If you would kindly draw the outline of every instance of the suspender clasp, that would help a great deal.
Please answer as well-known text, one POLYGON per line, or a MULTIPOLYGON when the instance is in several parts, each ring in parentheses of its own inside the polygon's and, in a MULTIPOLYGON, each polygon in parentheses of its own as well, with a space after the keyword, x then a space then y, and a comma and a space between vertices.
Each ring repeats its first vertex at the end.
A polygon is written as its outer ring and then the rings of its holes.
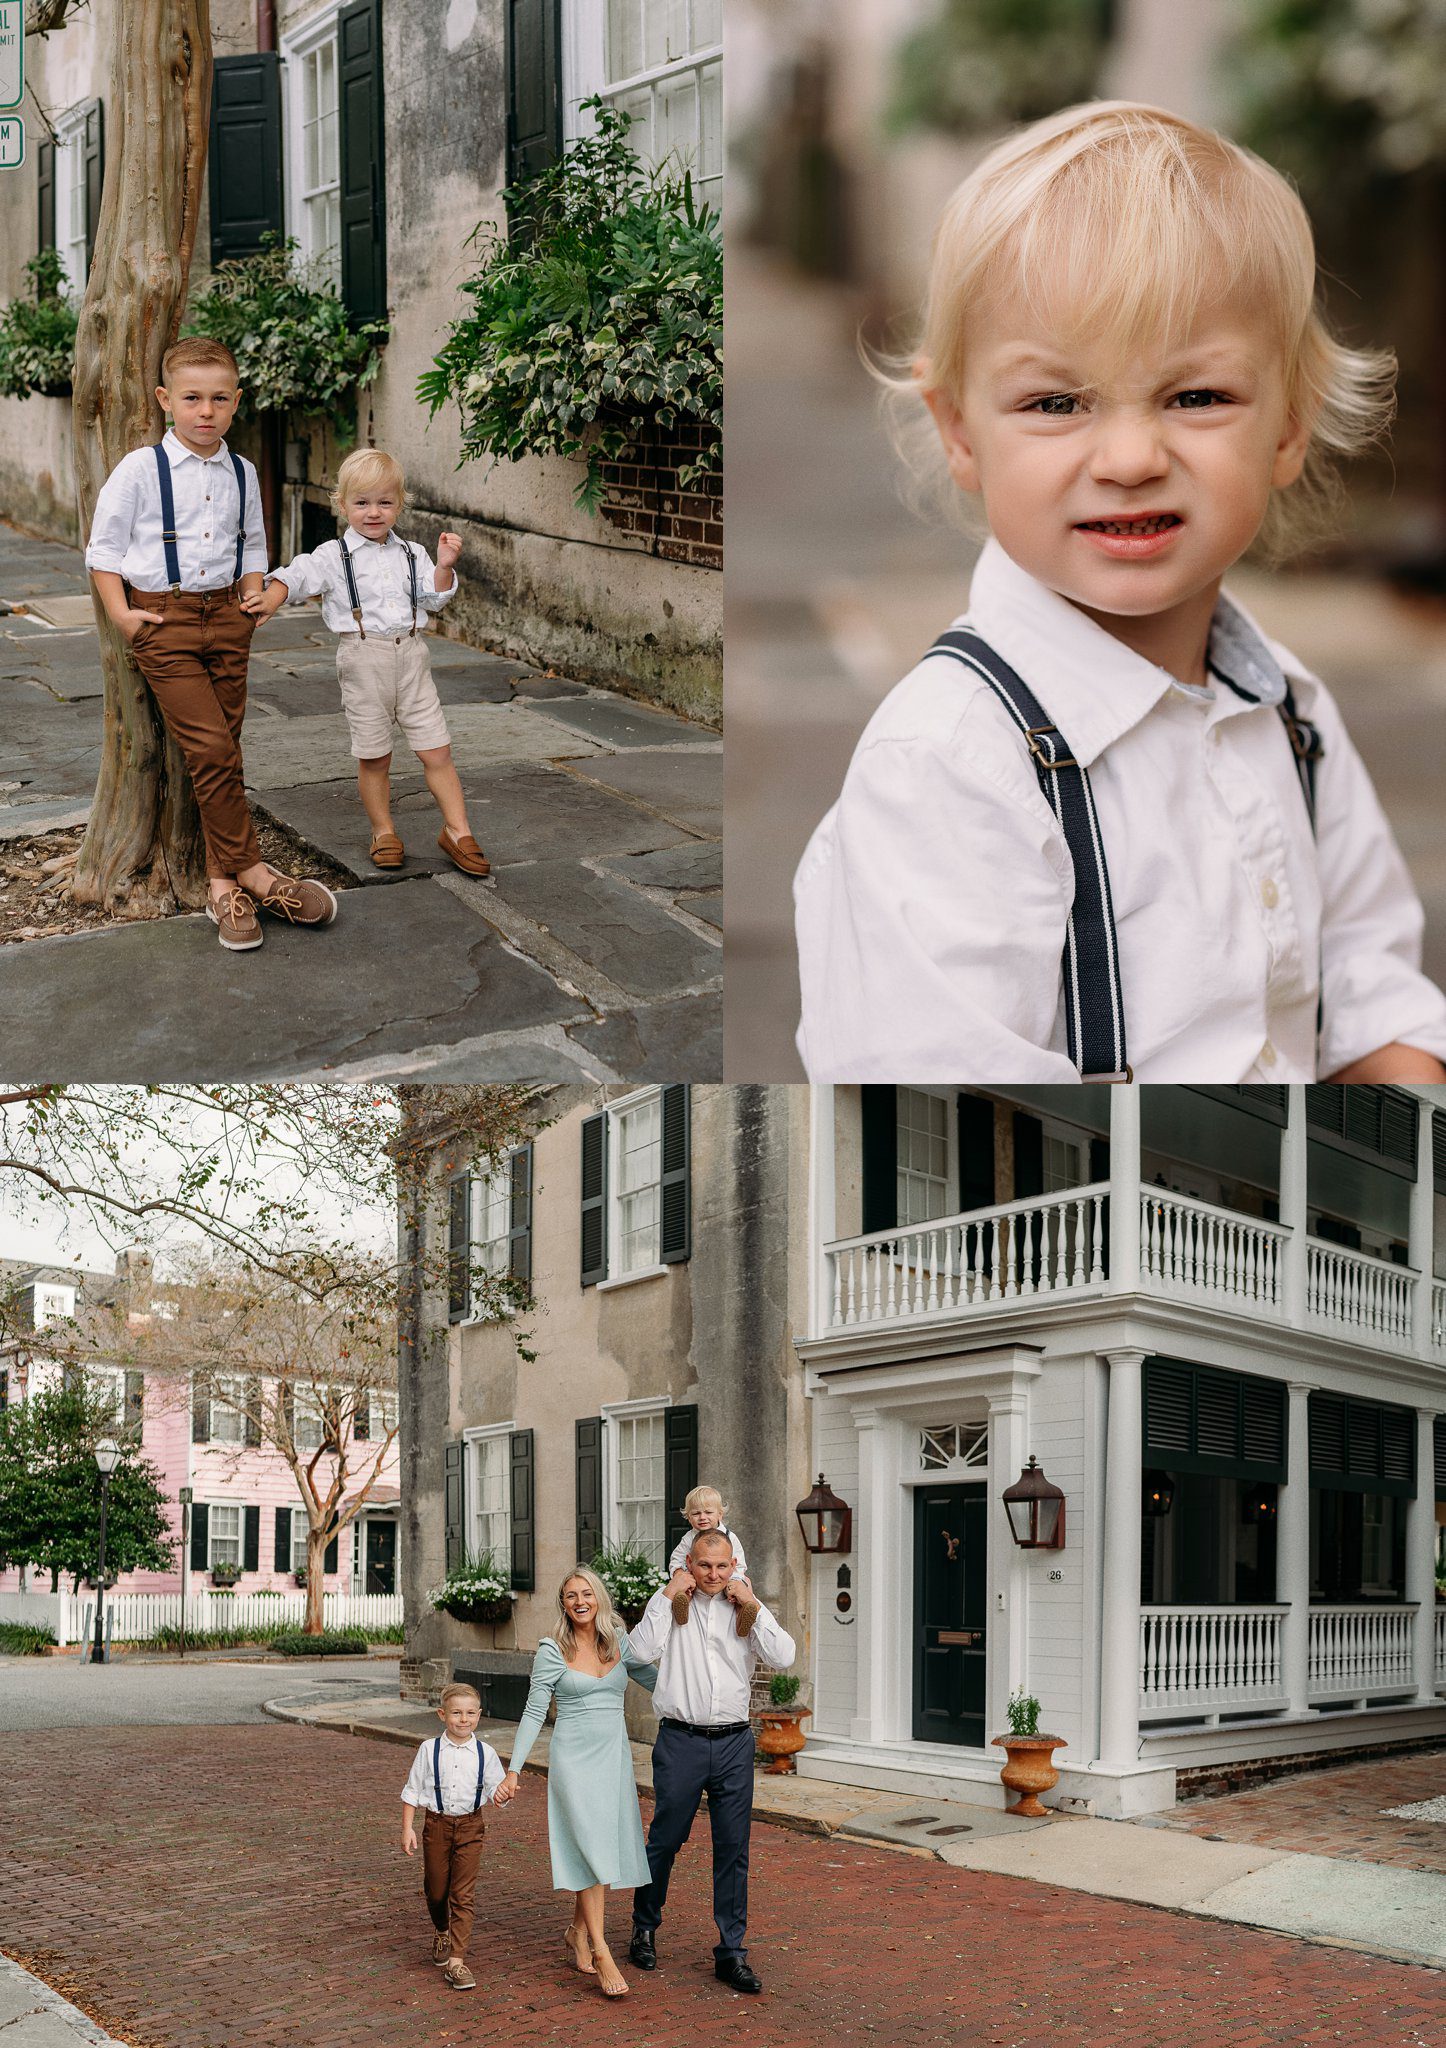
POLYGON ((1120 1084, 1125 1085, 1133 1083, 1134 1077, 1131 1067, 1127 1065, 1121 1071, 1101 1074, 1083 1074, 1079 1077, 1082 1083, 1120 1084))
POLYGON ((1051 724, 1025 728, 1028 748, 1035 760, 1052 770, 1079 767, 1079 763, 1072 758, 1061 755, 1053 755, 1038 744, 1038 735, 1058 734, 1058 728, 1051 724))
POLYGON ((1299 760, 1313 762, 1324 758, 1324 751, 1318 730, 1311 724, 1298 718, 1288 711, 1283 714, 1292 749, 1299 760))

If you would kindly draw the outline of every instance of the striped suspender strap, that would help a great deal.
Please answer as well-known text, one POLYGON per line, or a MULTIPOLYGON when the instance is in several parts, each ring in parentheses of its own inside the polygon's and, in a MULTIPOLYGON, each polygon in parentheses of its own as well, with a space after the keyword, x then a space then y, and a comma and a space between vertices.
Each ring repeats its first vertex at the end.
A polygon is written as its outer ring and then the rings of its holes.
POLYGON ((351 612, 356 623, 359 636, 363 641, 366 637, 362 617, 362 611, 350 551, 346 543, 345 536, 340 536, 337 543, 341 556, 347 585, 351 612))
POLYGON ((433 1745, 433 1758, 434 1792, 437 1812, 441 1817, 443 1808, 440 1780, 440 1755, 442 1738, 439 1734, 435 1739, 433 1745))
MULTIPOLYGON (((485 1787, 485 1751, 480 1737, 474 1737, 477 1753, 477 1781, 473 1812, 481 1808, 485 1787)), ((440 1759, 442 1736, 434 1739, 433 1750, 434 1795, 439 1816, 443 1814, 443 1806, 440 1779, 440 1759)))
POLYGON ((1319 731, 1312 723, 1299 717, 1296 710, 1292 688, 1286 680, 1284 699, 1278 708, 1289 738, 1309 816, 1313 835, 1316 828, 1315 785, 1316 767, 1324 752, 1319 731))
POLYGON ((181 581, 175 517, 174 498, 170 465, 162 444, 154 444, 154 453, 157 467, 161 506, 166 575, 172 593, 180 593, 181 581))
POLYGON ((1085 1082, 1128 1082, 1132 1077, 1128 1061, 1123 997, 1109 878, 1088 772, 1069 755, 1065 740, 1024 682, 976 632, 966 628, 947 631, 930 650, 969 667, 991 688, 1017 726, 1033 761, 1042 792, 1059 824, 1073 863, 1076 890, 1067 925, 1063 967, 1068 1054, 1085 1082))
POLYGON ((241 458, 233 451, 228 450, 238 490, 238 524, 236 546, 234 581, 239 582, 242 574, 244 551, 246 496, 245 476, 241 458))

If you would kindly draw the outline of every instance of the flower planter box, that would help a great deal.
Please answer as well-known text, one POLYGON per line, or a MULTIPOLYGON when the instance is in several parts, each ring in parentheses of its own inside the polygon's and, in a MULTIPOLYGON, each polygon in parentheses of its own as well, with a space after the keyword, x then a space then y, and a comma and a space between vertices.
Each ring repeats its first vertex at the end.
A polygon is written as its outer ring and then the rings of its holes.
POLYGON ((239 1583, 241 1575, 240 1571, 233 1571, 222 1569, 215 1569, 211 1575, 213 1587, 225 1591, 234 1591, 239 1583))
POLYGON ((511 1619, 514 1603, 512 1597, 471 1600, 454 1599, 443 1603, 441 1610, 460 1621, 483 1624, 497 1625, 511 1619))

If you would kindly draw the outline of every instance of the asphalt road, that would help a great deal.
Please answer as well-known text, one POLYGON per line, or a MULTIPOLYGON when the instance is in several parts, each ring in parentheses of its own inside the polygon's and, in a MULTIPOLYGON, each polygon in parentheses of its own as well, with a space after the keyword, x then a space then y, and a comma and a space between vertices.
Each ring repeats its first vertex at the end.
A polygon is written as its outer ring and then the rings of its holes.
POLYGON ((260 1703, 276 1697, 344 1697, 355 1689, 391 1701, 397 1697, 397 1667, 392 1663, 347 1658, 302 1664, 205 1662, 80 1664, 77 1658, 0 1657, 0 1730, 133 1725, 210 1725, 267 1722, 260 1703))

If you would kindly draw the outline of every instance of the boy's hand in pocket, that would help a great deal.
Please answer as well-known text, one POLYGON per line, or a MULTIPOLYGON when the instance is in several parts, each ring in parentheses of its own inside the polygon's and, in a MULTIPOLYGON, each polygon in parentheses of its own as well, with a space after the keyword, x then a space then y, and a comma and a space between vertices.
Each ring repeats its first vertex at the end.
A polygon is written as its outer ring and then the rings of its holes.
POLYGON ((158 614, 132 607, 128 609, 119 623, 121 631, 128 643, 133 643, 138 634, 141 625, 146 622, 164 623, 164 615, 158 614))

